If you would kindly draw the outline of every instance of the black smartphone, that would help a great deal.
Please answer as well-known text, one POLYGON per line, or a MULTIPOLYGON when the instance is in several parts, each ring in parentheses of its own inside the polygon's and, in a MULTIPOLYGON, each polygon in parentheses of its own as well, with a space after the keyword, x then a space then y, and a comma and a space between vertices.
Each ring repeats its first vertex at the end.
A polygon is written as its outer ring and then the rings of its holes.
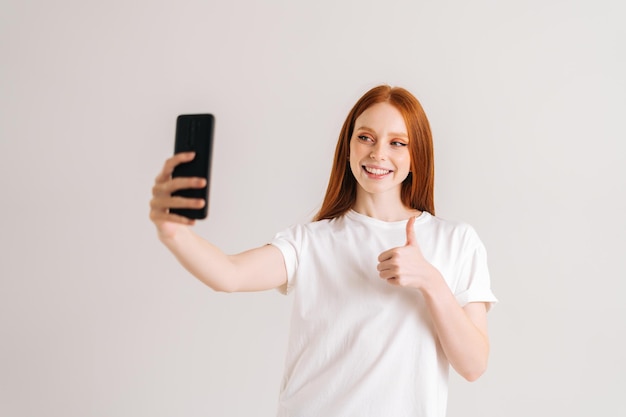
POLYGON ((175 192, 171 195, 193 198, 201 198, 205 200, 205 206, 200 209, 170 209, 170 213, 175 213, 193 219, 203 219, 207 217, 208 211, 210 177, 213 143, 213 138, 215 119, 212 114, 185 114, 177 116, 176 124, 175 145, 174 154, 191 151, 195 152, 195 157, 192 161, 178 165, 173 172, 172 177, 201 177, 206 179, 206 186, 201 189, 184 189, 175 192))

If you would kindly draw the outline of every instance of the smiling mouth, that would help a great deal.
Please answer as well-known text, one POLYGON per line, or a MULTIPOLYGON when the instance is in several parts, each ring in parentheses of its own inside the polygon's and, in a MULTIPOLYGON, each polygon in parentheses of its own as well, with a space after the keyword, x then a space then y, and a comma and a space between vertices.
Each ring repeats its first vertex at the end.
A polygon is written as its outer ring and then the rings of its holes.
POLYGON ((390 170, 388 170, 377 168, 373 168, 365 166, 363 166, 364 170, 369 173, 373 175, 380 176, 385 175, 393 171, 390 170))

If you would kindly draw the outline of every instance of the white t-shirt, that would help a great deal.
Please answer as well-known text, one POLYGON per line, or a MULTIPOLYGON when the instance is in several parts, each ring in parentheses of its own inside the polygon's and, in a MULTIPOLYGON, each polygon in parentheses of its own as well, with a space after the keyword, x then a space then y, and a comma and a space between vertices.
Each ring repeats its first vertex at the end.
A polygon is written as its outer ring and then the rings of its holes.
MULTIPOLYGON (((295 293, 284 376, 279 399, 278 417, 392 416, 397 417, 444 417, 447 401, 449 364, 436 338, 430 317, 419 290, 398 287, 389 284, 378 276, 377 258, 383 251, 406 244, 406 221, 385 222, 351 211, 338 218, 294 226, 276 235, 272 242, 283 254, 288 276, 288 285, 282 290, 295 293)), ((425 258, 439 270, 461 306, 471 302, 497 302, 491 290, 485 249, 474 230, 468 225, 443 220, 424 212, 417 218, 414 226, 415 236, 425 258)))

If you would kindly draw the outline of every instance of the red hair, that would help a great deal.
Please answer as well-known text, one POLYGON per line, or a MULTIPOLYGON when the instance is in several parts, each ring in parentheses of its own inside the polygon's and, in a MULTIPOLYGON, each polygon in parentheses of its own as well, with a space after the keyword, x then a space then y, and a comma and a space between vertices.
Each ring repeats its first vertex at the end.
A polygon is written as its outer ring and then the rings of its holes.
POLYGON ((377 103, 386 102, 392 105, 400 111, 404 119, 409 139, 410 167, 411 174, 402 182, 401 195, 402 203, 407 207, 435 214, 434 207, 434 160, 432 136, 428 120, 420 103, 412 94, 403 88, 383 85, 373 88, 364 94, 357 102, 349 113, 341 130, 335 152, 334 160, 326 193, 321 208, 313 220, 332 219, 340 216, 352 208, 356 199, 357 183, 348 164, 350 141, 353 133, 355 120, 368 108, 377 103))

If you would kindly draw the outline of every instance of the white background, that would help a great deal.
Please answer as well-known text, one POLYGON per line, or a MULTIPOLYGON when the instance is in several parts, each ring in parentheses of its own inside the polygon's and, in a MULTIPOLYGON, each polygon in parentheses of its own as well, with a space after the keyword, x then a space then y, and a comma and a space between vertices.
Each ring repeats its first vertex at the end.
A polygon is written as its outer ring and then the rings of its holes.
POLYGON ((290 299, 273 291, 254 294, 216 294, 187 274, 159 242, 147 215, 152 181, 172 151, 176 115, 189 112, 213 112, 217 120, 209 220, 197 224, 196 231, 230 253, 266 243, 280 230, 311 217, 322 200, 339 129, 352 104, 368 89, 382 82, 406 87, 420 99, 431 121, 436 147, 436 207, 440 216, 473 224, 488 248, 494 291, 501 302, 490 314, 492 353, 489 371, 474 384, 452 376, 449 416, 561 416, 624 415, 626 260, 625 181, 626 17, 622 0, 408 1, 294 1, 0 0, 0 417, 166 416, 272 416, 275 412, 289 321, 290 299))

